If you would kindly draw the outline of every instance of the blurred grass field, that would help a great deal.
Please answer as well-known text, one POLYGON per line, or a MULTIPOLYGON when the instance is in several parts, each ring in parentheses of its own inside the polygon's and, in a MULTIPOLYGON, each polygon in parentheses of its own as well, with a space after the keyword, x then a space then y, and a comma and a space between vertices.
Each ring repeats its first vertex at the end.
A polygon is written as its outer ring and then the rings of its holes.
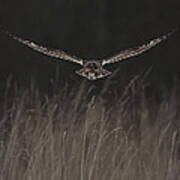
POLYGON ((9 91, 12 87, 7 88, 1 108, 0 135, 0 180, 180 180, 180 122, 179 87, 172 88, 169 92, 165 88, 161 95, 161 100, 157 101, 153 95, 147 97, 142 79, 134 77, 124 88, 123 92, 112 103, 105 102, 103 94, 106 90, 106 86, 99 95, 93 95, 87 91, 85 82, 77 89, 73 89, 67 92, 65 88, 50 97, 40 95, 39 91, 34 88, 24 89, 14 89, 13 94, 9 95, 9 91))

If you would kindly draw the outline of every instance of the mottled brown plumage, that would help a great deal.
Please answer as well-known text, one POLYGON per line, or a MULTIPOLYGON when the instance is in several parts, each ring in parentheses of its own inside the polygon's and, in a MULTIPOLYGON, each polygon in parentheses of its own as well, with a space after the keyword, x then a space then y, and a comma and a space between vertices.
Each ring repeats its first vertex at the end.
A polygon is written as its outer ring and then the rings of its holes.
POLYGON ((31 41, 27 40, 25 40, 10 33, 6 31, 1 30, 1 32, 2 32, 9 36, 9 37, 34 50, 49 56, 76 63, 82 66, 83 66, 83 68, 75 72, 78 74, 90 80, 95 80, 106 77, 107 76, 111 74, 112 73, 104 69, 103 68, 104 65, 118 62, 131 57, 136 56, 150 49, 166 39, 176 31, 174 30, 167 34, 153 40, 149 41, 149 42, 139 46, 125 50, 121 51, 117 54, 109 58, 96 60, 88 60, 90 61, 74 56, 72 56, 65 52, 61 50, 52 50, 46 47, 41 46, 31 41))

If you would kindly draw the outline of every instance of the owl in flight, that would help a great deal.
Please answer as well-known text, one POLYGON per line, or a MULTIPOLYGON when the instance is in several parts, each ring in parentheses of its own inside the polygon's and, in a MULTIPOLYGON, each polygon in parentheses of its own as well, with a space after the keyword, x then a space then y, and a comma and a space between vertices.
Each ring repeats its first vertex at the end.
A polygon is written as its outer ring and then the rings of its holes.
POLYGON ((76 71, 76 73, 90 80, 95 80, 106 77, 107 76, 111 74, 112 73, 108 71, 103 68, 105 65, 118 62, 131 57, 136 56, 150 49, 166 39, 176 31, 174 30, 173 30, 167 34, 149 41, 149 42, 139 46, 132 48, 120 51, 119 53, 111 57, 103 59, 88 60, 69 55, 69 54, 61 50, 55 50, 42 46, 39 45, 34 42, 27 40, 25 40, 10 33, 6 31, 1 29, 1 32, 5 33, 7 35, 11 38, 28 47, 34 50, 49 56, 63 60, 76 63, 82 66, 83 68, 79 70, 76 71))

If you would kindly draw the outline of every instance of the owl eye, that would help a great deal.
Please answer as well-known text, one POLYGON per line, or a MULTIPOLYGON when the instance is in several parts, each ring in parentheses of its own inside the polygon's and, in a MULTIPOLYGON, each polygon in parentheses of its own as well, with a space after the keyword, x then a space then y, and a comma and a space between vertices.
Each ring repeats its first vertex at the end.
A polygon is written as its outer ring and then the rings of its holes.
POLYGON ((96 69, 98 68, 97 65, 93 64, 93 68, 96 69))

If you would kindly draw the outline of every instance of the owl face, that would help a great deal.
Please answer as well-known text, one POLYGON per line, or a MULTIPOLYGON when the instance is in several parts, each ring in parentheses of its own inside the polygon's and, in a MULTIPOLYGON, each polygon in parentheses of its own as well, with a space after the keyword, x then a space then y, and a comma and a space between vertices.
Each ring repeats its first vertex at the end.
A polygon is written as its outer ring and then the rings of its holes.
POLYGON ((88 61, 90 62, 87 62, 84 64, 84 68, 79 70, 80 71, 76 71, 76 73, 90 80, 94 80, 105 77, 106 76, 111 74, 112 73, 102 68, 101 64, 97 61, 88 61))

